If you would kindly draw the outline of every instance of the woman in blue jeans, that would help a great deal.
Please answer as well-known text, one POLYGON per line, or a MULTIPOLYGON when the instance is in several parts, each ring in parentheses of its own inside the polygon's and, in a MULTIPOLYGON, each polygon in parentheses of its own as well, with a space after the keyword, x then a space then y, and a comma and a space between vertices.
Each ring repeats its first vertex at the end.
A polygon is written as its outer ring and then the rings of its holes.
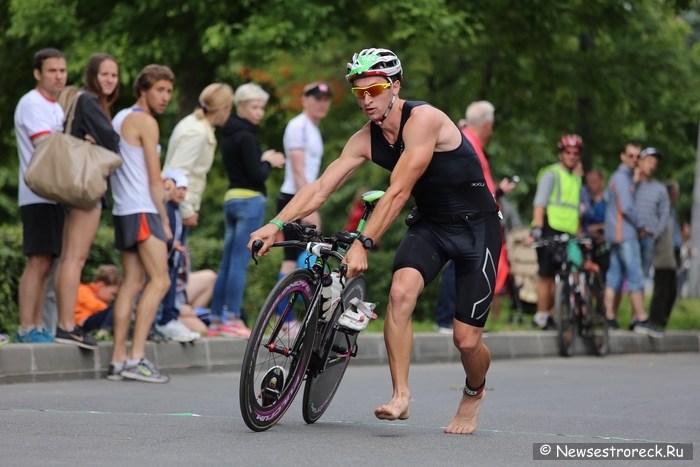
POLYGON ((225 236, 224 251, 212 298, 210 336, 221 334, 245 338, 249 337, 250 331, 241 319, 243 299, 250 254, 246 247, 251 233, 261 227, 263 221, 267 196, 265 182, 272 168, 282 168, 285 163, 284 155, 274 150, 262 151, 256 136, 257 127, 264 115, 269 95, 257 84, 250 83, 239 86, 234 95, 234 104, 237 110, 236 115, 232 115, 222 128, 221 152, 230 187, 224 196, 225 236))

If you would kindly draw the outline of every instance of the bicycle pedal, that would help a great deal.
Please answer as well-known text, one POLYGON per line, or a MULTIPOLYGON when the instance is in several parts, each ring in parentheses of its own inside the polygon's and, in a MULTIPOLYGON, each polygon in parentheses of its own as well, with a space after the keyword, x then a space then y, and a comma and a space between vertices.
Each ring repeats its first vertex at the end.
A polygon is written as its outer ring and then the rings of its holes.
POLYGON ((276 366, 271 368, 263 378, 261 384, 261 397, 263 406, 269 406, 275 403, 280 397, 284 385, 285 369, 279 366, 276 366))

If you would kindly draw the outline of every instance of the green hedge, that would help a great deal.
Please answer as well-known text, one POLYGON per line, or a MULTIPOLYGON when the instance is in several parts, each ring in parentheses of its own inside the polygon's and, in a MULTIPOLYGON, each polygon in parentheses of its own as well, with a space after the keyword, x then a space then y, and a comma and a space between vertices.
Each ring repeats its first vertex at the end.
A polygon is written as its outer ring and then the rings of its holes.
MULTIPOLYGON (((14 333, 18 324, 18 309, 17 294, 19 282, 27 260, 22 253, 22 231, 20 225, 2 225, 0 229, 0 332, 14 333)), ((269 256, 260 259, 257 267, 251 260, 244 302, 244 310, 249 317, 254 318, 268 293, 275 284, 282 259, 282 249, 274 249, 269 256)), ((386 308, 391 278, 391 271, 394 251, 380 251, 370 253, 369 258, 370 269, 366 272, 368 287, 368 299, 379 302, 378 315, 383 316, 386 308)), ((119 252, 113 248, 113 229, 102 226, 98 231, 82 275, 83 281, 89 281, 97 267, 102 264, 114 264, 121 265, 119 252)), ((193 234, 188 241, 194 270, 207 269, 218 270, 223 246, 223 239, 200 236, 193 234)), ((438 293, 438 280, 426 289, 419 302, 413 319, 431 320, 438 293)))

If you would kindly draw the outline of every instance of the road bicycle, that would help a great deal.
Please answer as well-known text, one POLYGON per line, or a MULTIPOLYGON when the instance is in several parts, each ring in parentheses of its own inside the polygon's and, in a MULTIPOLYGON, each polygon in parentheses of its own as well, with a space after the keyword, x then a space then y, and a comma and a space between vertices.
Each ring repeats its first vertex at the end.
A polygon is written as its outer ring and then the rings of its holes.
MULTIPOLYGON (((315 262, 307 260, 307 267, 297 269, 286 275, 274 286, 260 310, 247 345, 242 365, 239 393, 241 414, 247 426, 254 431, 264 431, 275 425, 289 409, 303 382, 306 381, 303 397, 303 419, 310 424, 316 422, 328 408, 339 386, 351 358, 357 355, 357 330, 342 326, 338 322, 348 309, 369 321, 374 304, 370 308, 365 301, 367 282, 362 274, 345 281, 347 267, 342 263, 330 273, 330 259, 342 262, 344 254, 361 231, 384 192, 376 190, 363 194, 364 210, 356 232, 352 234, 347 232, 339 233, 334 237, 325 237, 315 227, 292 222, 284 224, 283 229, 298 231, 302 240, 275 242, 272 247, 298 247, 316 256, 315 262), (324 312, 323 288, 332 286, 333 280, 338 280, 342 288, 339 298, 324 312)), ((253 253, 262 247, 261 240, 253 243, 253 253)))
POLYGON ((575 339, 577 335, 582 338, 590 355, 605 356, 609 350, 609 332, 603 300, 604 287, 598 266, 590 260, 590 252, 588 248, 581 248, 592 244, 589 238, 572 238, 567 234, 560 234, 550 238, 544 238, 533 244, 534 246, 548 248, 556 260, 561 262, 561 267, 555 274, 555 323, 557 327, 559 354, 565 357, 573 356, 575 345, 575 339), (581 254, 576 253, 572 248, 580 248, 581 254))

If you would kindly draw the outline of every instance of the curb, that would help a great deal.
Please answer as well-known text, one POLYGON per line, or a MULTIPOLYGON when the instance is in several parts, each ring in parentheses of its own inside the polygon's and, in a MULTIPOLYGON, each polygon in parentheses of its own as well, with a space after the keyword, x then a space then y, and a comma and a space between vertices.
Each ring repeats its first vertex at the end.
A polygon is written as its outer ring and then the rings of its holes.
MULTIPOLYGON (((0 384, 104 378, 108 369, 112 347, 110 342, 100 342, 98 351, 87 350, 72 346, 57 344, 8 344, 0 348, 0 384)), ((146 355, 159 368, 171 374, 194 372, 239 371, 245 350, 247 341, 240 339, 218 337, 202 339, 193 344, 182 344, 173 342, 161 343, 147 342, 146 355)), ((483 338, 494 359, 558 357, 556 331, 534 331, 489 334, 483 338)), ((700 332, 678 331, 668 331, 661 340, 626 331, 611 331, 610 336, 610 354, 688 352, 700 352, 700 332)), ((460 355, 453 342, 452 336, 436 333, 420 333, 414 335, 412 363, 447 363, 460 361, 460 355)), ((380 365, 389 363, 382 333, 361 333, 358 339, 358 356, 350 362, 356 365, 380 365)), ((583 344, 578 339, 575 355, 586 355, 583 344)))

